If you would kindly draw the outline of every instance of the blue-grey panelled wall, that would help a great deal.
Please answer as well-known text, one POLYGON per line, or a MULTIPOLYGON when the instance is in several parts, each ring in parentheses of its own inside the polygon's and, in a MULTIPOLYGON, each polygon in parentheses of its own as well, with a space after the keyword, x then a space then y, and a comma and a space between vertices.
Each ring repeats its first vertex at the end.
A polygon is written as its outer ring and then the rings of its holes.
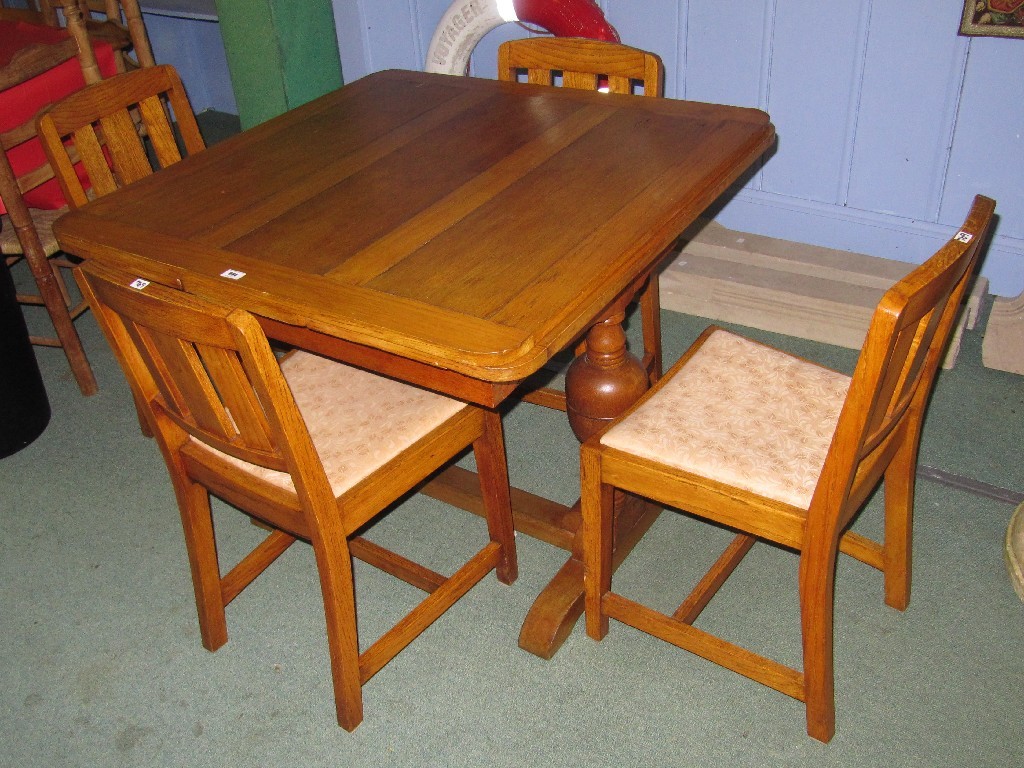
MULTIPOLYGON (((717 216, 730 228, 912 262, 922 261, 955 231, 976 192, 998 199, 999 224, 983 268, 994 294, 1016 295, 1024 291, 1024 107, 1020 86, 1024 63, 1024 40, 962 37, 957 34, 963 4, 958 0, 849 0, 827 4, 816 0, 744 0, 730 4, 705 0, 597 0, 626 43, 659 53, 666 64, 667 96, 759 107, 769 112, 780 136, 776 150, 717 216)), ((451 0, 333 0, 345 81, 387 68, 422 68, 433 30, 451 0)), ((492 31, 475 49, 472 74, 494 77, 496 46, 503 40, 527 34, 513 23, 492 31)))
MULTIPOLYGON (((717 215, 730 228, 918 263, 954 232, 976 192, 997 198, 1000 221, 983 267, 993 293, 1014 296, 1024 291, 1024 107, 1020 84, 1024 65, 1024 40, 957 36, 962 0, 848 0, 826 3, 816 0, 742 0, 730 4, 708 0, 597 0, 626 43, 657 52, 666 61, 667 96, 759 107, 770 113, 780 135, 776 150, 717 215)), ((387 68, 422 69, 433 30, 451 0, 332 0, 345 82, 387 68)), ((233 101, 215 25, 195 22, 189 36, 182 33, 184 22, 147 15, 157 59, 180 67, 196 108, 232 109, 233 101)), ((494 77, 497 44, 528 33, 513 23, 492 31, 475 49, 472 74, 494 77)))

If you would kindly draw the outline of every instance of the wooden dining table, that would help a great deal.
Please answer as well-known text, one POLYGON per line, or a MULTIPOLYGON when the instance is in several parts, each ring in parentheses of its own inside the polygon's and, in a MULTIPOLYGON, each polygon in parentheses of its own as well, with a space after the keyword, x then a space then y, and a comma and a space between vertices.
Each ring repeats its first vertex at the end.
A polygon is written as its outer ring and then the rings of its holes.
MULTIPOLYGON (((385 71, 369 75, 70 213, 57 222, 56 235, 66 252, 253 312, 272 338, 495 409, 567 345, 581 345, 566 377, 568 420, 581 440, 633 403, 648 386, 646 371, 628 350, 622 324, 626 309, 682 231, 747 173, 774 141, 774 128, 764 111, 668 99, 652 99, 408 71, 385 71)), ((512 491, 516 529, 569 551, 569 559, 532 606, 520 635, 520 646, 547 659, 557 650, 582 612, 582 569, 575 555, 579 510, 520 490, 512 491)), ((455 466, 423 490, 479 514, 471 473, 455 466)), ((658 512, 624 501, 617 509, 617 560, 634 544, 658 512)))

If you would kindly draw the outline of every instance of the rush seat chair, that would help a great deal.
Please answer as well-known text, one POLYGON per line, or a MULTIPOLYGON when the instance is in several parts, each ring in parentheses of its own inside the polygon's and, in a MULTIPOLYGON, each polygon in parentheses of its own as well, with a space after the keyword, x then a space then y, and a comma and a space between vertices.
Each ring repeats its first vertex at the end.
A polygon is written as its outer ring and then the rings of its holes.
MULTIPOLYGON (((77 60, 82 84, 101 77, 96 56, 82 28, 73 27, 69 38, 27 46, 18 52, 0 71, 0 91, 22 94, 15 104, 6 104, 0 119, 0 200, 3 204, 0 225, 0 256, 10 265, 23 261, 28 266, 35 284, 34 292, 26 289, 17 293, 18 304, 45 308, 54 334, 36 333, 31 336, 32 344, 62 348, 82 395, 93 395, 97 390, 96 381, 74 322, 88 307, 70 293, 63 272, 75 266, 61 251, 52 230, 53 222, 66 211, 52 169, 38 143, 35 128, 35 115, 53 102, 54 90, 75 87, 63 72, 70 63, 77 60), (51 81, 46 92, 31 90, 29 81, 60 71, 59 81, 51 81)), ((34 14, 38 11, 4 9, 0 15, 12 21, 34 21, 32 17, 18 14, 34 14)))

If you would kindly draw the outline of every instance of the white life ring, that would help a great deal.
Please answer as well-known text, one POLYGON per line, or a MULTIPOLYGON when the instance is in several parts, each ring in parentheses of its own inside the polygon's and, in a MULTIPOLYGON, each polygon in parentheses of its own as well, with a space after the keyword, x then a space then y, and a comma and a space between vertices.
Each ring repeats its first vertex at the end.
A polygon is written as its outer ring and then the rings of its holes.
POLYGON ((427 54, 426 71, 445 74, 466 75, 472 50, 488 32, 504 23, 522 21, 540 26, 557 36, 572 36, 619 42, 618 32, 608 22, 594 0, 454 0, 436 28, 427 54))

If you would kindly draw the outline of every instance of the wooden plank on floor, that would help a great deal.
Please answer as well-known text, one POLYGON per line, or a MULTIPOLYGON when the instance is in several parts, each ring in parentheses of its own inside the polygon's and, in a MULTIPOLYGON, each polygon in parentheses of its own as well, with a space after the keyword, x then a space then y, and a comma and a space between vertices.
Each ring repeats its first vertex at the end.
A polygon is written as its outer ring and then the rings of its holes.
MULTIPOLYGON (((875 306, 887 288, 914 268, 913 264, 733 231, 709 221, 691 235, 660 275, 661 305, 666 309, 854 349, 860 349, 875 306)), ((980 276, 974 283, 944 360, 944 368, 952 367, 958 355, 963 328, 974 328, 989 282, 980 276)))

